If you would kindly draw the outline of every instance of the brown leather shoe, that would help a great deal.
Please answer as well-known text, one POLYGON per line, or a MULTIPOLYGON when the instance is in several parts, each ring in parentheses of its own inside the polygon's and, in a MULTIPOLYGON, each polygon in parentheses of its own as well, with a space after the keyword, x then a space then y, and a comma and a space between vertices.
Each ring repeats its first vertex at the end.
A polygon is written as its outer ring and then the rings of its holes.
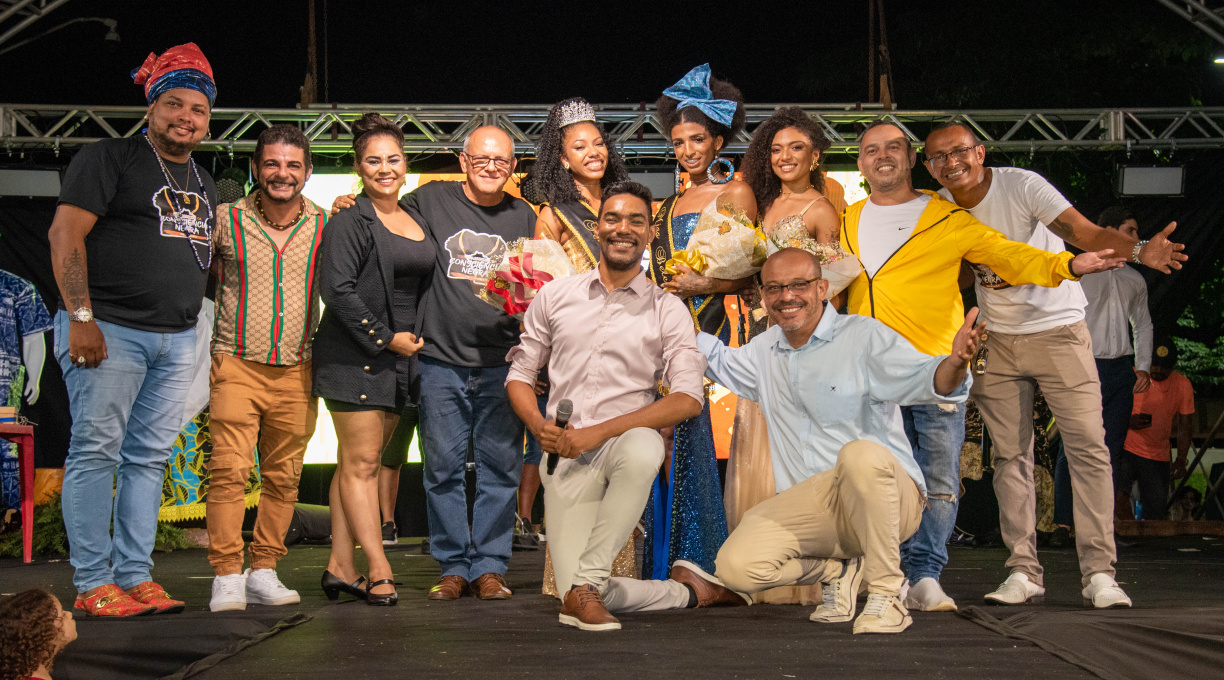
POLYGON ((670 574, 670 579, 691 587, 697 596, 697 607, 734 606, 743 606, 751 604, 751 600, 747 596, 740 594, 725 587, 713 576, 707 573, 694 563, 684 560, 678 560, 673 564, 670 574))
POLYGON ((599 590, 590 584, 573 586, 566 594, 559 617, 560 624, 588 631, 620 630, 621 626, 620 621, 610 614, 604 605, 599 590))
POLYGON ((448 575, 441 578, 430 590, 427 597, 431 600, 456 600, 460 598, 468 585, 468 581, 464 578, 456 575, 448 575))
POLYGON ((511 598, 512 592, 501 575, 493 573, 486 573, 475 580, 470 584, 473 595, 483 600, 503 600, 511 598))

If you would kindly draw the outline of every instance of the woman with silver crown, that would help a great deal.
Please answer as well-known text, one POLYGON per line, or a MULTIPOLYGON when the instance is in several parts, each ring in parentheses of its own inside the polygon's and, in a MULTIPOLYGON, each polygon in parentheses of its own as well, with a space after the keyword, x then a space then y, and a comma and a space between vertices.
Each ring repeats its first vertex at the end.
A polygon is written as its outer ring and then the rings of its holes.
MULTIPOLYGON (((751 278, 728 280, 703 276, 683 264, 668 263, 676 252, 684 250, 702 214, 714 211, 726 216, 737 216, 751 224, 758 216, 753 190, 744 182, 734 179, 734 165, 719 154, 744 127, 745 115, 741 92, 731 84, 711 77, 709 64, 696 67, 666 91, 656 104, 656 114, 677 158, 678 170, 688 173, 688 183, 664 201, 654 217, 656 235, 650 250, 650 276, 656 283, 685 300, 697 330, 705 331, 729 343, 730 329, 722 298, 751 284, 751 278)), ((701 415, 675 426, 669 456, 646 511, 647 547, 642 568, 644 578, 666 578, 670 564, 679 558, 694 562, 712 574, 716 553, 728 535, 717 468, 708 401, 701 415)))
POLYGON ((542 200, 535 236, 559 241, 579 272, 592 270, 598 263, 599 249, 592 230, 601 204, 602 188, 612 183, 627 180, 628 174, 622 158, 607 137, 601 124, 596 120, 594 108, 584 99, 575 97, 560 102, 552 108, 540 134, 536 155, 537 159, 531 173, 535 196, 542 200))

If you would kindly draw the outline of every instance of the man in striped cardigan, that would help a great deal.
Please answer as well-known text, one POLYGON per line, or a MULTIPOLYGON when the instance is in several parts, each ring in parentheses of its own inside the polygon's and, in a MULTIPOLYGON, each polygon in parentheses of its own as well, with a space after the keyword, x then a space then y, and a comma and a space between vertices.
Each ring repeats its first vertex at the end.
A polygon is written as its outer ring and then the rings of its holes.
POLYGON ((285 587, 276 576, 275 565, 286 553, 283 540, 292 516, 306 446, 314 431, 317 418, 317 401, 311 394, 311 340, 320 319, 319 293, 315 279, 315 260, 327 213, 301 194, 312 167, 309 142, 297 127, 281 124, 261 133, 252 162, 259 189, 235 203, 220 205, 215 233, 216 317, 212 346, 210 421, 213 451, 208 467, 212 475, 206 502, 210 560, 215 572, 210 605, 211 611, 242 610, 248 603, 280 605, 299 603, 298 593, 285 587), (251 549, 252 567, 244 572, 242 529, 245 487, 258 446, 261 496, 251 549))

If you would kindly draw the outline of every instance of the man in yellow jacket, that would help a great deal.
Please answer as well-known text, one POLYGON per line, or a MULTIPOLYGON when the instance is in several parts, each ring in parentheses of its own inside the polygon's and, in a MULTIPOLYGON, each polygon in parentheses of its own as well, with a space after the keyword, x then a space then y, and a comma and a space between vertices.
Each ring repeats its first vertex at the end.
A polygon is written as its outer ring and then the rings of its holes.
MULTIPOLYGON (((975 219, 972 215, 936 194, 915 190, 910 175, 917 158, 904 131, 890 123, 875 123, 860 138, 859 168, 871 188, 871 196, 846 209, 842 237, 842 247, 859 258, 864 270, 848 287, 848 312, 877 318, 909 340, 919 351, 934 356, 950 353, 953 339, 965 316, 958 281, 962 259, 990 266, 1000 277, 1014 284, 1059 285, 1062 281, 1122 266, 1122 260, 1111 258, 1108 250, 1074 257, 1069 253, 1051 253, 1011 240, 975 219)), ((964 439, 964 406, 950 405, 923 405, 902 408, 905 429, 928 486, 928 502, 918 532, 902 546, 902 564, 911 585, 906 601, 908 608, 929 611, 955 611, 956 605, 939 586, 939 576, 947 560, 946 544, 956 522, 961 444, 964 439)))

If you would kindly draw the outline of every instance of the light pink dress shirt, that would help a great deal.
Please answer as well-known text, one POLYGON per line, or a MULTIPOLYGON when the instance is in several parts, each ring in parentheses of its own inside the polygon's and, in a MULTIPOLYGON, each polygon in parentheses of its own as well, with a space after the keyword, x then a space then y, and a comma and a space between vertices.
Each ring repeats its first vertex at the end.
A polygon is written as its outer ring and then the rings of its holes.
POLYGON ((685 393, 704 404, 703 377, 707 364, 704 355, 697 349, 693 319, 680 299, 656 286, 641 272, 626 286, 608 292, 597 270, 551 282, 540 289, 526 312, 520 342, 506 357, 512 363, 506 380, 534 385, 539 370, 548 364, 550 391, 546 417, 551 420, 559 401, 568 397, 575 406, 570 422, 574 428, 588 427, 639 409, 655 402, 659 380, 673 392, 685 393))

